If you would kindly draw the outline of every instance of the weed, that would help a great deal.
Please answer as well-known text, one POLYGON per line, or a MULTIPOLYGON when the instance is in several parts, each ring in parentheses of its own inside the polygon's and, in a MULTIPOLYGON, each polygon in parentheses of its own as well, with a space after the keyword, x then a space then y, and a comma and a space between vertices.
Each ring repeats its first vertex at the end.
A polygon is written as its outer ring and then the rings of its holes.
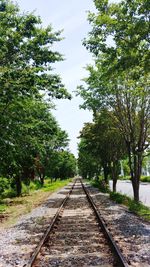
POLYGON ((119 193, 114 192, 110 192, 110 198, 114 201, 119 204, 122 204, 128 207, 130 211, 140 216, 149 221, 150 221, 150 208, 146 206, 140 202, 138 203, 134 201, 134 200, 129 197, 125 195, 123 195, 119 193))
POLYGON ((7 205, 2 203, 0 203, 0 213, 2 213, 6 211, 7 205))
POLYGON ((91 185, 95 187, 99 188, 100 191, 104 193, 109 193, 110 192, 109 185, 104 182, 104 181, 100 179, 98 180, 94 180, 90 181, 91 185))

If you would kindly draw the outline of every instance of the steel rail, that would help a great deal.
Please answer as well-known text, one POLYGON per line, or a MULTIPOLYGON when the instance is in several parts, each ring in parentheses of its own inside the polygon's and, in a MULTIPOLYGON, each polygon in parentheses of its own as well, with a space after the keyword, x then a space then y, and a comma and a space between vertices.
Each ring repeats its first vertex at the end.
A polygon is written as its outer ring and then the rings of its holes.
POLYGON ((36 248, 32 256, 29 261, 26 265, 23 266, 25 267, 32 267, 42 247, 46 241, 48 237, 48 236, 52 230, 54 226, 54 225, 58 219, 61 211, 65 204, 69 198, 76 183, 77 179, 76 179, 70 190, 65 198, 62 202, 61 205, 53 218, 51 223, 50 225, 44 234, 44 235, 41 240, 37 247, 36 248))
POLYGON ((103 231, 104 234, 110 245, 112 250, 116 256, 117 258, 118 267, 129 267, 129 266, 126 260, 122 254, 120 249, 113 238, 111 234, 107 228, 104 222, 102 217, 99 212, 91 196, 90 196, 89 192, 80 179, 81 184, 84 191, 92 207, 97 218, 98 222, 100 226, 103 231))

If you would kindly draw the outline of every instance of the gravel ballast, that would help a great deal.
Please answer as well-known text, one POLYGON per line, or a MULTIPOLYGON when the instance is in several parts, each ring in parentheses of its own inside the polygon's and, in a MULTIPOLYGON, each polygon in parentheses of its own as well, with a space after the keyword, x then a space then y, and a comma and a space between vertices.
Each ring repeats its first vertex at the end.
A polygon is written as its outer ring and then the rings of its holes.
POLYGON ((65 195, 60 193, 63 191, 64 193, 65 187, 64 188, 50 195, 50 197, 43 204, 36 208, 32 210, 32 212, 26 215, 22 216, 19 220, 16 225, 10 228, 0 230, 0 267, 23 267, 28 261, 32 254, 34 249, 37 245, 50 223, 65 196, 65 195))
MULTIPOLYGON (((32 254, 34 249, 37 245, 51 221, 59 206, 68 191, 67 186, 55 193, 51 194, 47 201, 40 206, 32 210, 32 212, 20 218, 16 225, 8 229, 0 230, 0 267, 23 267, 28 261, 32 254)), ((142 220, 133 214, 127 211, 127 209, 111 201, 107 194, 100 193, 97 188, 92 188, 88 186, 88 188, 101 214, 113 236, 126 257, 131 266, 136 267, 146 267, 150 266, 150 224, 142 221, 142 220)))

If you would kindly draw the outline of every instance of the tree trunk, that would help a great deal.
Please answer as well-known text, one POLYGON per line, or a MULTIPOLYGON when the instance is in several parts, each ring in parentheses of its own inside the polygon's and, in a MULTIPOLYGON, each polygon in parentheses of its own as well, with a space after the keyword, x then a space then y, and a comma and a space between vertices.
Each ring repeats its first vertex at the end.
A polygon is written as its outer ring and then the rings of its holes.
POLYGON ((133 181, 132 179, 133 192, 134 196, 134 200, 137 202, 139 202, 139 180, 138 182, 136 177, 134 177, 133 181))
POLYGON ((21 179, 19 175, 17 176, 16 177, 16 184, 17 196, 19 197, 21 194, 22 188, 21 179))
POLYGON ((131 174, 131 178, 133 190, 134 200, 137 202, 139 202, 139 191, 140 181, 142 166, 142 154, 143 154, 142 152, 138 154, 135 151, 135 150, 131 152, 131 148, 129 145, 128 149, 129 161, 129 165, 131 174))
POLYGON ((41 175, 40 180, 42 187, 44 184, 44 176, 41 175))
POLYGON ((113 179, 113 192, 116 192, 117 179, 113 179))
POLYGON ((116 188, 118 177, 118 166, 119 162, 118 161, 114 161, 113 163, 112 161, 111 173, 112 173, 113 187, 113 192, 116 192, 116 188))
POLYGON ((106 163, 103 167, 104 173, 104 178, 105 184, 108 184, 108 180, 109 168, 107 164, 106 163))
POLYGON ((44 173, 40 173, 40 180, 42 187, 44 184, 45 173, 43 172, 44 173))

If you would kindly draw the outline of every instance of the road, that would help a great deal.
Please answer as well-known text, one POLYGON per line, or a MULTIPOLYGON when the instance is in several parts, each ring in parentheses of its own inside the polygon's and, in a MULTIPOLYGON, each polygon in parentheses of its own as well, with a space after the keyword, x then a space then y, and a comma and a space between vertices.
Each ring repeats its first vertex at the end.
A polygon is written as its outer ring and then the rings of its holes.
MULTIPOLYGON (((143 183, 143 181, 140 185, 140 201, 144 204, 150 207, 150 183, 143 183)), ((120 179, 117 183, 117 192, 120 192, 127 195, 131 197, 133 197, 133 192, 131 182, 127 180, 125 181, 121 181, 120 179)), ((110 181, 110 186, 112 190, 112 181, 110 181)))

